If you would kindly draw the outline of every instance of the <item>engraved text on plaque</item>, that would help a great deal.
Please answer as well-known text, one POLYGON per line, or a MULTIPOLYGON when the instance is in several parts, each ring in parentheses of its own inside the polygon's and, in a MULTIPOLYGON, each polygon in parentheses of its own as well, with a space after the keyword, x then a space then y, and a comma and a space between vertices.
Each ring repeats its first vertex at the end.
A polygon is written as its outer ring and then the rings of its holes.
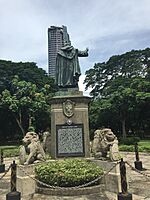
POLYGON ((57 137, 56 136, 57 156, 59 157, 80 156, 84 156, 84 144, 83 124, 77 124, 75 125, 57 125, 56 128, 57 133, 56 135, 57 137))

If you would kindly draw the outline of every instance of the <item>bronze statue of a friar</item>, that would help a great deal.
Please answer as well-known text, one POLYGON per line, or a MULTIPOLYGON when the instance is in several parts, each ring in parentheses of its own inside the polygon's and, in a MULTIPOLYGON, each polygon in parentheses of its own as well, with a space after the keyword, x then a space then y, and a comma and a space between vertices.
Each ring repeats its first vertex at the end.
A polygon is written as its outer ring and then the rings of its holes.
POLYGON ((56 84, 61 88, 74 88, 78 87, 79 76, 81 75, 81 71, 80 69, 78 57, 87 57, 88 55, 88 47, 86 50, 82 51, 79 50, 74 48, 71 44, 67 43, 58 51, 56 61, 56 84))

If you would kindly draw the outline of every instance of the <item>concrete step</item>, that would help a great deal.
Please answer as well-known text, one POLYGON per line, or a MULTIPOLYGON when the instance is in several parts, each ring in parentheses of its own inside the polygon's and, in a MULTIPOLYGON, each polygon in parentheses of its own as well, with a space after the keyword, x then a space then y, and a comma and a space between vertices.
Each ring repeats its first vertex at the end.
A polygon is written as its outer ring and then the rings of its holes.
POLYGON ((34 194, 32 198, 34 200, 109 200, 106 195, 96 194, 85 195, 75 196, 54 196, 48 195, 34 194))

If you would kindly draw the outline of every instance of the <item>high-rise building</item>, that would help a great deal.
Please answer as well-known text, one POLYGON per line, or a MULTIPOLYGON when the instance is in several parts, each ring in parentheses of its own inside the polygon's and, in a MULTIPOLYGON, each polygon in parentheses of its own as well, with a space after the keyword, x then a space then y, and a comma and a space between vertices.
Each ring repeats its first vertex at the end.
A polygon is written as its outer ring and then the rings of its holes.
POLYGON ((71 43, 69 38, 69 34, 67 32, 67 27, 65 26, 60 27, 54 26, 50 26, 52 27, 48 28, 48 72, 51 77, 55 78, 56 66, 56 61, 57 53, 60 48, 64 46, 65 43, 71 43))

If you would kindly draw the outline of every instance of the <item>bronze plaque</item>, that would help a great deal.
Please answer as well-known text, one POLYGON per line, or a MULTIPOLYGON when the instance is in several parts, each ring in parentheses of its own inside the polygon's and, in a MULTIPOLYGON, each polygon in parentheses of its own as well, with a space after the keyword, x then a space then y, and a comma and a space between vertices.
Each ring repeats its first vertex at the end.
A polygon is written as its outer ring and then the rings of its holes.
POLYGON ((71 125, 57 125, 56 128, 56 141, 57 153, 57 157, 76 157, 81 156, 83 157, 85 155, 84 150, 84 139, 83 128, 83 124, 75 124, 71 125))

